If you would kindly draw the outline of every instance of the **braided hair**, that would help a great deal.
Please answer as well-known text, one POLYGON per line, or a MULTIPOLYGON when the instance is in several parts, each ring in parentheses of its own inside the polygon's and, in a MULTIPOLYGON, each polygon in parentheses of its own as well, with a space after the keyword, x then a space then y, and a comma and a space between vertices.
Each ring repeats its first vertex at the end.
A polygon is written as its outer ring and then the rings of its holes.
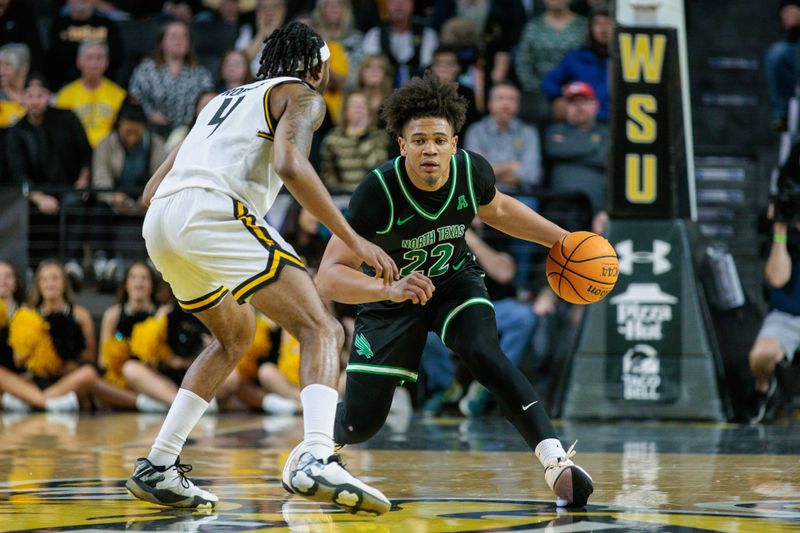
POLYGON ((260 60, 260 67, 256 77, 261 80, 282 75, 296 75, 302 79, 309 73, 316 79, 319 75, 322 65, 320 50, 324 44, 323 39, 310 27, 298 21, 294 21, 276 30, 265 39, 265 43, 260 60))
POLYGON ((403 135, 403 130, 410 120, 429 117, 446 119, 452 127, 454 134, 458 133, 465 123, 466 116, 467 102, 458 92, 456 83, 443 83, 432 73, 426 72, 422 78, 415 77, 410 80, 402 87, 396 90, 385 99, 380 112, 389 133, 394 139, 403 135))

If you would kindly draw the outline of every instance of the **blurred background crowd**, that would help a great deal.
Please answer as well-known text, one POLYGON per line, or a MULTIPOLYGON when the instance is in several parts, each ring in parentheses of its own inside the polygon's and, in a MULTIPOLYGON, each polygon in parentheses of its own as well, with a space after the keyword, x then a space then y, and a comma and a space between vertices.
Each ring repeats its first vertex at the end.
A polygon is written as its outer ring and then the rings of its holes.
MULTIPOLYGON (((609 44, 614 22, 603 0, 0 0, 0 186, 21 192, 27 203, 28 258, 0 262, 0 381, 4 409, 119 409, 166 410, 190 361, 210 339, 201 324, 174 305, 171 294, 148 263, 140 232, 144 209, 140 199, 146 180, 187 133, 199 111, 217 94, 254 80, 264 38, 283 24, 298 19, 315 28, 331 48, 331 83, 324 95, 329 112, 314 141, 311 160, 325 184, 344 210, 348 195, 370 170, 399 152, 379 121, 378 111, 386 94, 429 69, 442 79, 456 82, 469 104, 467 123, 459 135, 460 146, 484 155, 493 166, 499 187, 570 230, 587 229, 602 234, 606 228, 609 91, 609 44)), ((561 302, 547 289, 543 273, 545 249, 506 237, 477 223, 468 240, 483 269, 496 310, 503 349, 550 400, 577 331, 581 310, 561 302)), ((299 410, 298 342, 263 318, 252 348, 220 392, 217 403, 224 409, 256 409, 289 415, 299 410)), ((447 409, 474 417, 492 408, 492 400, 432 335, 426 350, 421 381, 397 395, 398 408, 436 416, 447 409)), ((313 274, 330 234, 287 195, 280 198, 268 219, 298 251, 313 274)), ((796 46, 769 65, 775 129, 786 128, 794 77, 785 75, 785 61, 795 62, 796 46)), ((354 308, 331 304, 331 308, 352 332, 354 308)), ((800 28, 799 18, 786 27, 800 28)))

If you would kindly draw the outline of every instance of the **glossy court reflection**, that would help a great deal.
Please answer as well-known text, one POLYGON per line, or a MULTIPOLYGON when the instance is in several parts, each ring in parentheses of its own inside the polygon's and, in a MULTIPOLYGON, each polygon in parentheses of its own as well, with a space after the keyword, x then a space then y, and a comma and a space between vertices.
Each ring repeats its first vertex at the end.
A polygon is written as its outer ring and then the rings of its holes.
POLYGON ((596 480, 596 490, 587 508, 570 513, 556 510, 537 463, 510 426, 498 419, 467 421, 461 419, 413 420, 407 431, 399 433, 387 428, 367 446, 345 448, 342 453, 349 468, 385 491, 394 503, 392 511, 379 519, 359 518, 285 494, 279 483, 280 469, 292 444, 302 435, 302 419, 227 415, 204 419, 193 434, 182 460, 193 465, 192 479, 220 495, 220 509, 210 514, 161 508, 132 499, 122 486, 134 459, 145 452, 160 426, 161 416, 119 414, 90 417, 3 414, 0 432, 0 528, 1 532, 30 530, 279 531, 325 531, 418 532, 536 530, 549 531, 699 531, 776 532, 800 530, 800 433, 796 424, 757 429, 726 425, 645 423, 573 424, 559 426, 564 442, 580 437, 578 448, 581 461, 596 480))

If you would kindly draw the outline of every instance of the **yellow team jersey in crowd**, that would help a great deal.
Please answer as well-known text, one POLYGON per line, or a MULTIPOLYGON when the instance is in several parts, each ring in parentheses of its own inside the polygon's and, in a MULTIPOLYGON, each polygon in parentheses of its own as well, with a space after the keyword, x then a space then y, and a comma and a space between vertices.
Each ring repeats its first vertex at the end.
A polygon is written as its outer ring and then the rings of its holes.
POLYGON ((18 122, 25 114, 26 110, 24 106, 13 101, 9 100, 0 99, 0 128, 9 128, 18 122))
MULTIPOLYGON (((327 42, 331 54, 330 61, 330 65, 331 75, 335 74, 345 79, 347 78, 349 70, 349 62, 344 47, 337 41, 332 40, 327 42)), ((340 124, 342 108, 344 97, 344 87, 334 91, 329 88, 323 95, 332 121, 336 125, 340 124)))
POLYGON ((58 93, 55 100, 55 107, 71 110, 77 114, 86 132, 90 145, 94 148, 111 132, 117 114, 126 96, 126 90, 104 77, 99 87, 94 90, 87 89, 79 79, 63 87, 58 93))

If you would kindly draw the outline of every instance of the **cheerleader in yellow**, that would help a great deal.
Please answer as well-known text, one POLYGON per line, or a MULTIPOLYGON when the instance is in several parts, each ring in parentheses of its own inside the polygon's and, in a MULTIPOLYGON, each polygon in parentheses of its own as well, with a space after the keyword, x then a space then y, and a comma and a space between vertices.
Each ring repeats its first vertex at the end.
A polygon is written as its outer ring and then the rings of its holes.
MULTIPOLYGON (((135 325, 132 330, 130 341, 131 356, 122 366, 122 375, 130 389, 168 406, 172 403, 187 371, 198 354, 212 342, 213 338, 204 325, 193 315, 183 311, 175 302, 160 307, 155 315, 135 325)), ((216 395, 209 404, 207 412, 214 412, 218 410, 217 398, 223 399, 232 395, 237 384, 232 374, 218 389, 216 395)))
POLYGON ((94 390, 96 402, 101 406, 123 409, 137 409, 143 412, 165 412, 169 409, 167 404, 130 389, 123 375, 123 367, 130 358, 130 337, 135 326, 156 314, 155 293, 157 282, 155 272, 143 261, 136 261, 129 266, 125 273, 123 282, 120 286, 117 294, 118 302, 110 307, 103 313, 100 329, 99 364, 103 378, 98 381, 94 390))
MULTIPOLYGON (((13 265, 6 261, 0 260, 0 369, 14 373, 19 371, 15 363, 12 350, 8 343, 8 337, 9 331, 8 324, 18 308, 22 306, 25 298, 25 292, 24 287, 16 270, 13 265)), ((0 379, 4 376, 0 370, 0 379)))
POLYGON ((9 322, 9 344, 13 352, 14 360, 21 373, 3 371, 0 375, 0 389, 3 393, 3 404, 6 409, 27 409, 34 408, 52 411, 77 411, 83 399, 88 406, 88 394, 99 377, 92 364, 95 358, 94 326, 89 312, 77 303, 61 264, 54 260, 44 260, 35 271, 34 284, 29 301, 31 308, 19 307, 9 322))

